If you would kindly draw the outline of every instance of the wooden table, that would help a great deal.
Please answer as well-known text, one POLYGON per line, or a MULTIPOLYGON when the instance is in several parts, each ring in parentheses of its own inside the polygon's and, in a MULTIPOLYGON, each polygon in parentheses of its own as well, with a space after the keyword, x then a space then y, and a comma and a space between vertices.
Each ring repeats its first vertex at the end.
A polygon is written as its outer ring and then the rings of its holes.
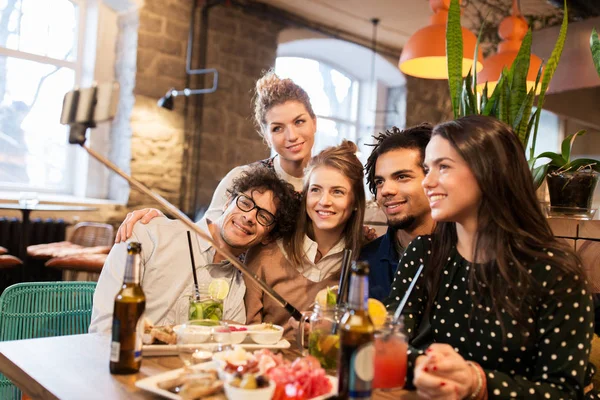
MULTIPOLYGON (((109 370, 109 335, 85 334, 80 335, 0 342, 0 371, 10 379, 25 393, 34 399, 97 399, 101 400, 112 399, 156 399, 160 397, 137 388, 135 382, 141 379, 183 366, 179 358, 174 356, 162 357, 144 357, 140 372, 132 375, 110 375, 109 370)), ((401 390, 386 392, 375 392, 373 398, 378 400, 389 399, 411 400, 417 398, 415 394, 401 390)), ((290 357, 294 352, 290 351, 290 357)))

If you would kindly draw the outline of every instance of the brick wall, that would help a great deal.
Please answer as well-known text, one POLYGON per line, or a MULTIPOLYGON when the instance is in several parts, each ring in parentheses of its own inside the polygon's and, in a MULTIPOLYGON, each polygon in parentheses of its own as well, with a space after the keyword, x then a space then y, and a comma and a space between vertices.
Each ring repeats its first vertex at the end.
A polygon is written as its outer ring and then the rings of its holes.
MULTIPOLYGON (((144 5, 139 11, 139 23, 135 90, 135 104, 130 121, 133 133, 131 140, 131 170, 132 176, 159 193, 171 202, 177 205, 180 191, 184 126, 183 100, 177 99, 175 109, 171 111, 159 108, 156 103, 170 88, 183 89, 186 83, 186 74, 185 65, 189 20, 192 8, 192 2, 188 0, 145 0, 144 5)), ((155 203, 146 196, 132 189, 127 208, 139 208, 146 205, 156 207, 155 203)))
MULTIPOLYGON (((245 164, 268 157, 270 153, 256 129, 253 122, 252 98, 256 80, 261 76, 262 72, 273 67, 276 59, 277 35, 284 25, 245 13, 241 8, 217 6, 209 11, 206 62, 206 68, 216 68, 219 72, 218 90, 214 93, 203 95, 201 108, 195 115, 200 121, 193 134, 198 135, 201 144, 200 149, 190 149, 190 160, 196 159, 199 163, 197 175, 188 176, 188 187, 198 187, 198 194, 195 205, 191 204, 190 209, 197 209, 208 204, 218 183, 233 167, 245 164)), ((191 203, 191 191, 187 191, 186 203, 191 203)))

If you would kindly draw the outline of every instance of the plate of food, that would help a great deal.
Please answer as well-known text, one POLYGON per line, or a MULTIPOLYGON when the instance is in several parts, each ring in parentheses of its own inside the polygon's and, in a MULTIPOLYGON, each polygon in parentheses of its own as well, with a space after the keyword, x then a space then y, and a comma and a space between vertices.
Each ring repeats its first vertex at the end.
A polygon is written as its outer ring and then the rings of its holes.
POLYGON ((145 356, 161 356, 174 355, 178 354, 177 345, 178 336, 186 345, 204 348, 212 351, 220 345, 225 343, 240 346, 246 349, 252 350, 264 348, 275 349, 286 349, 290 347, 290 342, 282 338, 284 329, 280 326, 266 323, 253 325, 227 324, 210 320, 193 320, 184 325, 176 325, 154 326, 146 321, 142 351, 145 356))
POLYGON ((137 381, 135 385, 139 388, 166 398, 176 400, 192 398, 196 399, 265 400, 272 399, 276 400, 303 399, 320 400, 337 393, 337 378, 326 375, 316 359, 310 356, 299 358, 292 362, 283 358, 281 354, 276 355, 267 349, 249 352, 237 346, 233 349, 215 354, 212 361, 170 371, 137 381))

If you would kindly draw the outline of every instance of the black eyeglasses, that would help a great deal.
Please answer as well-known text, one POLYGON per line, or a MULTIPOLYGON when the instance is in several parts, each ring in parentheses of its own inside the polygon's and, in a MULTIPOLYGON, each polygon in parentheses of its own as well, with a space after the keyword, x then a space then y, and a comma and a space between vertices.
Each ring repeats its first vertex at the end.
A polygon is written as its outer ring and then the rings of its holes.
POLYGON ((257 216, 256 218, 259 224, 263 226, 268 227, 272 225, 276 222, 276 218, 273 214, 266 210, 257 206, 253 199, 244 194, 239 194, 236 200, 236 204, 239 209, 245 212, 253 211, 252 210, 257 208, 257 216))

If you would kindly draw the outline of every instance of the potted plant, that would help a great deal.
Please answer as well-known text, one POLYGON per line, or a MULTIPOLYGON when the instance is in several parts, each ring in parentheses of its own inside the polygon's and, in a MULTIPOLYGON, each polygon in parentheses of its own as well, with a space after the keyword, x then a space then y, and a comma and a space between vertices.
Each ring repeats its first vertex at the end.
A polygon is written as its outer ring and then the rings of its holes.
POLYGON ((561 153, 549 152, 540 153, 533 161, 534 162, 541 158, 548 158, 548 162, 534 168, 533 173, 535 185, 539 186, 545 177, 548 186, 551 210, 563 214, 573 214, 581 212, 587 213, 591 209, 594 191, 598 180, 598 172, 600 172, 600 161, 587 158, 571 160, 571 151, 574 140, 579 136, 585 134, 586 130, 582 130, 565 138, 561 145, 561 153))
POLYGON ((533 133, 532 147, 528 159, 533 160, 540 117, 547 89, 556 69, 561 56, 566 38, 568 21, 568 10, 565 2, 563 19, 556 44, 542 72, 542 67, 538 72, 535 87, 528 91, 526 80, 530 62, 532 35, 530 29, 524 38, 517 56, 510 68, 503 71, 496 86, 490 96, 486 84, 478 100, 477 93, 477 79, 475 63, 480 38, 483 27, 480 32, 475 51, 474 66, 466 78, 462 78, 462 61, 463 47, 460 20, 460 7, 459 0, 451 0, 447 25, 446 41, 450 95, 455 118, 475 114, 492 116, 510 125, 518 136, 525 150, 533 133), (540 92, 536 99, 536 94, 538 88, 541 84, 540 92))

